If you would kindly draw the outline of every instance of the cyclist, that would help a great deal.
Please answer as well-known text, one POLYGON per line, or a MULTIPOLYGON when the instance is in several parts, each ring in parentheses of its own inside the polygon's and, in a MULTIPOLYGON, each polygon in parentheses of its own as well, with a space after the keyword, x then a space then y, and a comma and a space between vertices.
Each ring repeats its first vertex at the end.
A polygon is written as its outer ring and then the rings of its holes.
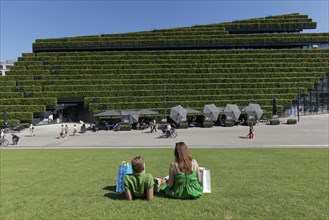
POLYGON ((170 124, 167 124, 162 130, 164 136, 169 137, 170 137, 170 132, 172 128, 170 124))

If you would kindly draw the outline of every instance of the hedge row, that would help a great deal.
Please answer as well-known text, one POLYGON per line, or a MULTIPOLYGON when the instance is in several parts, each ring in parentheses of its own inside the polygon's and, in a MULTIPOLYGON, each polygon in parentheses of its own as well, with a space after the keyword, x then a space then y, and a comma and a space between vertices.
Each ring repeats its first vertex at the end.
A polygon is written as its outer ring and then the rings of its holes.
POLYGON ((256 74, 260 73, 267 74, 281 73, 300 72, 324 72, 329 73, 329 67, 315 67, 311 68, 307 67, 301 68, 282 68, 277 68, 239 68, 241 69, 235 68, 227 68, 223 69, 219 68, 193 68, 189 69, 187 68, 165 69, 101 69, 103 70, 90 69, 62 70, 52 71, 51 75, 68 74, 76 74, 80 75, 91 74, 95 75, 102 74, 120 74, 124 75, 125 74, 129 75, 134 74, 156 74, 160 75, 165 74, 179 74, 183 73, 194 74, 205 74, 203 73, 214 74, 222 73, 225 74, 256 74))
POLYGON ((43 98, 42 97, 38 98, 24 98, 6 99, 0 99, 0 105, 47 105, 52 106, 57 104, 57 98, 53 98, 47 97, 43 98))
MULTIPOLYGON (((113 91, 107 90, 88 91, 84 90, 75 90, 35 92, 31 92, 25 93, 25 97, 55 97, 59 99, 72 98, 77 98, 84 99, 86 104, 88 104, 90 99, 94 99, 92 97, 123 97, 127 96, 132 97, 138 97, 159 96, 163 97, 164 93, 163 89, 160 88, 156 90, 111 90, 113 91)), ((261 94, 271 97, 275 96, 279 97, 283 96, 287 94, 297 94, 297 88, 287 87, 285 88, 252 88, 236 89, 238 88, 224 89, 213 88, 207 89, 180 89, 167 91, 167 96, 177 96, 196 95, 194 96, 209 95, 223 96, 226 95, 240 95, 261 94)), ((301 94, 305 94, 307 92, 307 88, 301 86, 301 94)))
MULTIPOLYGON (((79 87, 80 91, 76 88, 72 90, 46 91, 42 92, 41 89, 34 91, 30 91, 26 90, 23 97, 40 97, 73 98, 96 97, 123 96, 149 96, 150 94, 155 95, 163 95, 164 91, 162 86, 156 89, 148 90, 147 89, 141 90, 109 90, 107 86, 104 90, 104 88, 92 87, 96 90, 86 90, 86 87, 79 87)), ((167 93, 169 95, 183 95, 187 94, 202 95, 210 95, 233 94, 277 94, 292 93, 296 93, 297 89, 296 87, 287 87, 283 88, 271 87, 266 88, 229 88, 223 89, 219 88, 199 89, 184 89, 184 88, 172 90, 168 90, 167 93)), ((307 87, 301 87, 301 94, 306 94, 307 90, 307 87)), ((13 88, 7 88, 8 90, 13 88)))
MULTIPOLYGON (((224 67, 234 65, 243 66, 247 66, 253 64, 257 64, 268 65, 273 63, 281 65, 285 63, 285 64, 289 65, 298 66, 307 64, 322 63, 326 63, 329 57, 317 58, 270 58, 244 58, 230 59, 226 58, 216 59, 169 59, 162 59, 153 57, 153 59, 126 60, 125 59, 115 60, 110 59, 96 60, 82 60, 69 59, 51 62, 47 62, 43 67, 50 69, 52 65, 56 68, 60 68, 62 66, 78 66, 84 67, 97 65, 106 66, 123 66, 130 65, 128 66, 141 65, 157 65, 171 65, 169 64, 179 65, 183 67, 187 64, 199 65, 220 64, 224 67)), ((21 61, 16 64, 23 66, 33 66, 33 68, 37 68, 34 66, 41 66, 41 64, 39 65, 30 64, 30 61, 21 61)))
MULTIPOLYGON (((256 58, 236 59, 234 60, 229 58, 215 59, 207 59, 205 58, 197 60, 198 59, 166 59, 168 60, 157 58, 149 59, 131 60, 127 60, 121 59, 115 60, 111 59, 105 60, 106 59, 100 60, 74 60, 58 61, 50 63, 45 64, 44 69, 51 69, 49 70, 59 69, 63 66, 72 66, 76 69, 76 66, 80 66, 78 69, 89 66, 102 65, 100 66, 119 67, 132 66, 136 65, 141 66, 151 66, 168 65, 173 64, 177 66, 183 67, 187 64, 192 65, 206 65, 210 67, 214 64, 226 66, 226 65, 231 66, 241 66, 246 67, 251 65, 254 63, 260 63, 264 65, 275 64, 291 66, 303 66, 311 64, 311 65, 315 66, 316 64, 320 65, 325 63, 329 60, 329 55, 328 57, 318 58, 256 58)), ((29 74, 38 75, 42 75, 49 74, 50 71, 44 73, 38 74, 34 73, 31 71, 14 70, 8 72, 25 72, 29 74)), ((25 60, 18 63, 25 65, 25 60)), ((35 66, 31 66, 34 68, 40 68, 35 66)))
MULTIPOLYGON (((28 75, 10 75, 6 74, 5 76, 1 77, 0 78, 0 82, 3 81, 12 81, 27 80, 33 80, 34 78, 32 74, 30 73, 26 74, 28 75)), ((8 74, 11 71, 7 71, 8 74)))
MULTIPOLYGON (((146 94, 143 96, 104 96, 109 94, 102 94, 97 97, 89 97, 92 95, 97 95, 97 93, 85 92, 72 92, 68 91, 69 92, 52 92, 34 93, 30 93, 26 95, 29 97, 55 97, 59 99, 65 99, 70 98, 79 99, 83 99, 85 104, 101 102, 123 102, 138 101, 142 102, 155 101, 161 101, 164 99, 163 92, 155 94, 153 93, 146 94), (88 94, 90 96, 85 96, 88 94)), ((185 94, 168 94, 165 98, 169 101, 173 101, 182 99, 185 100, 200 100, 223 99, 227 100, 232 99, 240 100, 248 98, 256 100, 259 99, 269 99, 274 97, 284 99, 293 99, 297 97, 297 93, 291 93, 287 94, 283 93, 279 94, 265 94, 263 93, 255 94, 197 94, 191 95, 185 92, 185 94)))
POLYGON ((179 50, 175 51, 171 50, 145 51, 129 51, 129 54, 125 51, 115 51, 79 52, 51 52, 53 53, 43 52, 37 53, 37 57, 24 57, 24 60, 41 60, 45 64, 48 62, 53 62, 59 60, 98 60, 135 60, 156 59, 160 60, 173 59, 194 59, 198 60, 203 59, 231 59, 258 58, 301 58, 324 57, 328 57, 328 50, 313 50, 293 49, 289 50, 283 49, 279 50, 269 49, 265 51, 258 49, 259 53, 255 53, 254 50, 207 50, 179 50))
POLYGON ((4 76, 0 76, 0 87, 7 86, 16 86, 16 81, 2 80, 6 77, 4 76))
MULTIPOLYGON (((14 119, 9 119, 11 120, 7 120, 7 126, 10 127, 14 127, 18 125, 20 125, 20 120, 14 119)), ((1 117, 0 119, 0 128, 2 128, 4 124, 4 121, 1 117)))
POLYGON ((236 84, 242 82, 246 84, 256 84, 267 83, 265 84, 274 83, 279 83, 283 82, 287 83, 291 82, 291 83, 300 81, 301 82, 316 83, 321 79, 317 77, 288 77, 284 78, 243 78, 245 79, 237 78, 179 78, 169 79, 171 78, 163 79, 151 79, 153 78, 145 79, 93 79, 81 79, 77 78, 76 80, 59 80, 61 79, 53 80, 27 80, 18 81, 17 84, 18 86, 33 85, 39 86, 52 85, 85 85, 87 86, 91 84, 94 85, 120 85, 124 84, 128 86, 132 84, 135 86, 141 84, 146 85, 153 84, 162 85, 165 79, 168 86, 176 84, 182 84, 186 83, 199 85, 202 84, 218 84, 221 88, 222 84, 236 84))
POLYGON ((33 113, 31 112, 8 112, 7 115, 9 121, 12 120, 20 120, 22 122, 27 122, 33 120, 33 113))
POLYGON ((329 73, 329 67, 325 66, 317 66, 315 67, 270 67, 266 68, 262 67, 248 68, 208 68, 204 67, 184 68, 159 68, 149 69, 151 68, 143 69, 134 69, 130 68, 124 69, 91 69, 93 70, 87 69, 69 69, 55 70, 51 71, 51 74, 62 74, 60 73, 68 74, 72 73, 79 74, 87 73, 88 75, 91 71, 94 74, 100 74, 102 73, 109 74, 111 73, 122 74, 145 73, 143 74, 151 73, 155 73, 159 74, 164 73, 171 73, 169 72, 176 73, 243 73, 266 72, 325 72, 329 73))
POLYGON ((41 65, 44 63, 41 61, 37 61, 31 60, 33 61, 21 61, 15 62, 14 66, 18 67, 16 66, 29 65, 41 65))
POLYGON ((31 56, 24 56, 24 55, 20 57, 17 58, 18 62, 25 61, 37 61, 46 62, 55 61, 57 60, 57 56, 54 55, 56 54, 52 54, 49 56, 38 56, 41 54, 35 54, 33 52, 31 56))
MULTIPOLYGON (((183 39, 187 41, 191 39, 196 39, 200 38, 205 39, 218 39, 216 40, 231 38, 247 39, 274 38, 279 38, 283 37, 287 38, 306 37, 325 37, 326 33, 296 33, 272 34, 261 34, 257 33, 251 35, 249 34, 230 34, 226 31, 220 31, 212 29, 200 29, 200 31, 189 31, 176 33, 154 32, 141 32, 137 34, 128 34, 124 36, 116 35, 90 36, 76 37, 47 39, 41 40, 36 40, 35 44, 55 43, 60 44, 76 44, 80 42, 109 42, 136 41, 140 41, 147 42, 145 41, 164 40, 181 40, 183 39)), ((257 23, 256 26, 248 24, 232 24, 234 25, 228 25, 228 29, 237 29, 237 26, 245 26, 244 28, 252 27, 259 29, 257 23)))
MULTIPOLYGON (((273 99, 275 96, 277 100, 286 99, 292 99, 298 96, 295 93, 293 94, 235 94, 229 95, 231 94, 221 95, 184 95, 186 96, 170 95, 166 96, 166 100, 169 102, 173 101, 188 100, 196 101, 207 100, 241 100, 250 99, 254 100, 263 99, 273 99)), ((157 96, 150 94, 151 95, 146 97, 144 96, 125 96, 113 97, 115 96, 109 97, 88 97, 84 99, 85 104, 98 103, 108 103, 115 102, 113 103, 122 102, 163 102, 164 98, 163 96, 157 96)))
POLYGON ((255 24, 261 23, 259 24, 266 23, 264 24, 271 23, 280 23, 285 24, 283 23, 300 22, 312 22, 312 19, 307 17, 292 17, 288 18, 279 18, 275 19, 269 18, 248 19, 244 20, 238 20, 230 22, 226 22, 223 24, 232 24, 253 23, 257 23, 255 24))
MULTIPOLYGON (((129 58, 136 58, 139 56, 188 56, 186 55, 193 56, 213 55, 238 56, 242 56, 246 55, 251 56, 263 56, 265 55, 272 56, 288 54, 301 56, 305 54, 328 54, 328 50, 310 50, 291 48, 273 49, 268 49, 246 50, 245 49, 227 50, 164 50, 145 50, 141 51, 137 50, 133 51, 96 51, 97 52, 85 51, 55 52, 41 52, 35 53, 35 56, 41 58, 43 57, 56 56, 56 59, 64 59, 69 56, 83 57, 96 56, 113 56, 129 58)), ((33 55, 28 57, 33 58, 33 55)))
POLYGON ((7 109, 8 112, 45 112, 46 110, 46 106, 44 105, 13 105, 9 104, 11 105, 0 105, 0 112, 3 112, 4 109, 7 109))
POLYGON ((71 65, 67 64, 59 65, 50 65, 36 66, 32 65, 26 66, 27 71, 28 70, 43 69, 47 69, 57 71, 55 70, 78 69, 158 69, 156 68, 163 69, 168 69, 185 68, 189 69, 196 68, 219 68, 223 69, 230 68, 271 68, 275 67, 280 68, 285 67, 289 68, 294 67, 294 68, 309 67, 313 67, 324 66, 328 67, 328 62, 296 62, 292 63, 284 62, 279 63, 277 62, 273 62, 267 63, 263 62, 247 63, 212 63, 208 62, 198 63, 186 63, 161 63, 139 64, 99 64, 92 66, 88 65, 87 63, 83 63, 79 65, 71 65))
POLYGON ((1 94, 1 98, 23 98, 23 96, 24 94, 20 92, 5 92, 7 91, 2 89, 1 94))
POLYGON ((1 91, 6 92, 29 92, 42 91, 42 86, 3 86, 2 88, 1 86, 1 91))
MULTIPOLYGON (((113 64, 151 64, 155 62, 164 63, 172 62, 175 63, 183 62, 204 63, 216 63, 220 62, 227 63, 232 61, 237 62, 247 63, 259 61, 260 62, 278 62, 282 61, 287 62, 324 62, 329 58, 329 54, 323 53, 317 54, 304 54, 301 56, 286 54, 277 54, 271 55, 271 54, 259 56, 255 57, 246 55, 199 55, 195 56, 187 55, 173 55, 169 56, 163 55, 164 56, 148 55, 142 55, 135 58, 120 56, 86 56, 72 56, 58 57, 58 59, 54 61, 44 61, 43 64, 45 65, 54 64, 56 65, 60 63, 65 64, 63 63, 70 64, 87 63, 91 65, 98 64, 106 63, 113 64)), ((17 62, 24 64, 29 61, 24 60, 17 62)))
POLYGON ((228 23, 275 23, 282 22, 280 23, 291 22, 312 22, 312 19, 307 17, 291 17, 281 18, 283 17, 273 19, 273 18, 268 17, 266 18, 257 18, 242 20, 238 20, 230 22, 228 23))
POLYGON ((50 73, 50 71, 48 70, 26 70, 26 67, 24 67, 24 70, 12 70, 11 68, 11 70, 7 72, 5 77, 12 77, 16 79, 17 76, 17 79, 21 79, 18 77, 23 77, 27 75, 49 75, 50 73))
POLYGON ((279 19, 294 18, 308 18, 308 15, 301 15, 298 13, 289 13, 291 14, 287 14, 277 15, 264 17, 264 19, 279 19))
MULTIPOLYGON (((167 95, 170 96, 178 95, 185 96, 188 94, 193 95, 237 95, 242 94, 240 95, 257 94, 290 94, 297 93, 297 88, 288 87, 284 88, 244 88, 236 89, 238 88, 226 89, 211 88, 207 89, 183 89, 185 88, 174 90, 167 90, 167 95)), ((163 88, 158 90, 144 90, 136 91, 130 90, 132 91, 126 90, 117 91, 115 90, 111 91, 107 90, 99 91, 89 91, 91 92, 83 91, 78 91, 75 93, 87 94, 83 97, 101 97, 124 96, 163 96, 163 88)), ((301 93, 306 92, 307 88, 301 87, 301 93)), ((52 91, 48 93, 49 95, 56 93, 52 91)), ((60 94, 65 92, 58 92, 60 94)), ((43 92, 46 93, 48 92, 43 92)))
POLYGON ((210 72, 188 72, 190 73, 182 72, 161 72, 161 74, 155 73, 150 71, 139 73, 131 73, 129 72, 124 74, 122 73, 109 72, 105 70, 80 70, 74 71, 69 70, 67 71, 62 71, 57 74, 43 75, 29 75, 35 80, 56 80, 63 79, 61 80, 80 79, 146 79, 151 78, 155 79, 182 78, 214 78, 218 77, 227 78, 268 78, 275 77, 273 78, 282 77, 320 77, 322 78, 326 76, 325 72, 309 72, 305 71, 295 72, 269 72, 265 71, 261 72, 210 72))
MULTIPOLYGON (((167 84, 167 91, 179 89, 196 89, 194 90, 203 89, 209 89, 222 88, 220 89, 243 88, 284 88, 288 87, 297 88, 297 82, 286 83, 278 82, 276 83, 263 83, 259 84, 251 83, 209 83, 205 84, 201 83, 189 84, 184 83, 182 84, 167 84)), ((44 85, 44 91, 81 91, 83 90, 88 91, 107 90, 111 91, 116 90, 144 90, 163 89, 163 84, 155 84, 147 85, 143 84, 139 85, 129 84, 121 84, 105 85, 101 84, 97 85, 92 85, 44 85)), ((312 82, 300 82, 301 87, 312 88, 315 84, 312 82)))
MULTIPOLYGON (((149 38, 176 38, 185 37, 192 38, 190 37, 209 36, 216 36, 214 37, 226 36, 228 35, 234 37, 237 35, 233 34, 229 34, 226 29, 237 29, 244 28, 242 29, 255 28, 259 29, 266 28, 290 28, 288 29, 297 28, 299 29, 304 28, 316 28, 316 22, 311 22, 299 21, 295 22, 275 23, 266 21, 266 23, 257 22, 249 23, 226 23, 222 25, 216 24, 216 28, 210 25, 206 26, 200 26, 192 28, 178 29, 171 31, 160 30, 150 31, 137 32, 133 33, 100 35, 88 36, 72 37, 60 38, 42 39, 38 39, 34 42, 39 43, 57 42, 61 43, 72 42, 91 41, 114 40, 126 39, 129 40, 135 40, 149 38)), ((252 34, 260 38, 261 34, 252 34)), ((291 34, 285 34, 291 37, 294 36, 291 34)))
POLYGON ((144 45, 151 46, 157 46, 161 45, 166 46, 193 45, 235 45, 243 45, 250 46, 250 44, 274 44, 297 43, 328 43, 329 41, 328 36, 292 36, 290 37, 282 36, 276 35, 278 36, 273 36, 253 38, 230 37, 226 38, 217 38, 214 36, 201 35, 196 38, 163 39, 145 40, 144 39, 132 40, 122 40, 100 41, 81 41, 73 42, 75 41, 61 42, 45 42, 33 43, 33 49, 42 48, 68 48, 75 47, 73 48, 82 47, 106 47, 111 46, 115 47, 126 46, 140 46, 144 45))
POLYGON ((141 79, 161 79, 164 81, 168 79, 175 80, 173 79, 188 78, 195 78, 199 79, 206 78, 227 78, 225 79, 234 78, 261 78, 265 79, 276 78, 284 78, 299 77, 297 78, 310 77, 323 78, 327 75, 323 72, 305 72, 275 73, 262 73, 203 73, 202 74, 198 73, 170 73, 154 74, 150 73, 146 74, 91 74, 93 73, 87 74, 73 74, 75 73, 67 74, 45 75, 35 76, 31 76, 32 78, 42 80, 65 80, 86 79, 84 80, 91 79, 95 79, 93 80, 100 79, 107 80, 114 79, 112 80, 141 79))
POLYGON ((294 28, 303 29, 315 29, 317 24, 316 22, 298 22, 272 23, 260 23, 256 22, 254 23, 243 23, 235 24, 237 23, 227 24, 225 25, 226 29, 230 29, 251 28, 256 28, 260 29, 265 28, 274 28, 272 29, 279 28, 285 28, 290 29, 294 28))

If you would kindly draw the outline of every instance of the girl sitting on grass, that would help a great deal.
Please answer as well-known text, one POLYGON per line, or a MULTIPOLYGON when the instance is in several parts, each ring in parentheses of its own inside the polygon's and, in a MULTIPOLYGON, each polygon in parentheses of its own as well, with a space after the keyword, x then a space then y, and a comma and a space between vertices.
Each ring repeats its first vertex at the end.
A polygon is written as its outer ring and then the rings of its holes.
POLYGON ((162 184, 166 184, 166 186, 161 189, 167 196, 175 198, 184 199, 192 199, 199 198, 203 193, 203 189, 201 185, 201 176, 199 168, 197 161, 190 156, 189 151, 187 146, 184 142, 176 143, 174 154, 175 156, 175 161, 170 165, 169 172, 169 178, 159 179, 157 177, 156 181, 159 189, 162 184))

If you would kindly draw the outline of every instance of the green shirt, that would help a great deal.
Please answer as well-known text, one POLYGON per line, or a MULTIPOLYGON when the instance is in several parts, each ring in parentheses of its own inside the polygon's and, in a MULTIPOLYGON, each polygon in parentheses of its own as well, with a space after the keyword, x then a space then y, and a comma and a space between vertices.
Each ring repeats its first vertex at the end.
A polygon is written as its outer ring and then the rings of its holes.
POLYGON ((137 197, 146 197, 147 190, 152 189, 153 189, 154 185, 154 180, 152 174, 146 173, 134 173, 132 174, 126 174, 124 178, 124 185, 125 191, 128 190, 131 192, 132 196, 137 197))

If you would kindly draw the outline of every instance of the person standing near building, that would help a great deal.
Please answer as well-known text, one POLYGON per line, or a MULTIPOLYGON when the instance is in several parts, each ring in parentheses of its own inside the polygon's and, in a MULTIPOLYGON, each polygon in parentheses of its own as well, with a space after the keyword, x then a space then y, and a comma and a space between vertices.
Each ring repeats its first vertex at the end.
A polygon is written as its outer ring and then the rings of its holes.
POLYGON ((77 132, 77 127, 75 123, 74 125, 73 136, 75 136, 76 135, 78 131, 77 132))
POLYGON ((68 125, 65 125, 65 130, 64 131, 65 135, 64 133, 66 139, 68 136, 69 128, 68 130, 68 125))
POLYGON ((3 140, 4 138, 4 129, 0 128, 0 140, 3 140))
POLYGON ((151 134, 153 132, 157 132, 157 126, 156 121, 157 120, 153 119, 151 125, 151 134))
POLYGON ((249 139, 253 139, 254 137, 254 131, 253 124, 251 121, 249 124, 249 135, 248 133, 249 139))
POLYGON ((34 132, 34 128, 33 124, 30 124, 29 131, 30 129, 30 135, 31 137, 35 136, 34 132))

